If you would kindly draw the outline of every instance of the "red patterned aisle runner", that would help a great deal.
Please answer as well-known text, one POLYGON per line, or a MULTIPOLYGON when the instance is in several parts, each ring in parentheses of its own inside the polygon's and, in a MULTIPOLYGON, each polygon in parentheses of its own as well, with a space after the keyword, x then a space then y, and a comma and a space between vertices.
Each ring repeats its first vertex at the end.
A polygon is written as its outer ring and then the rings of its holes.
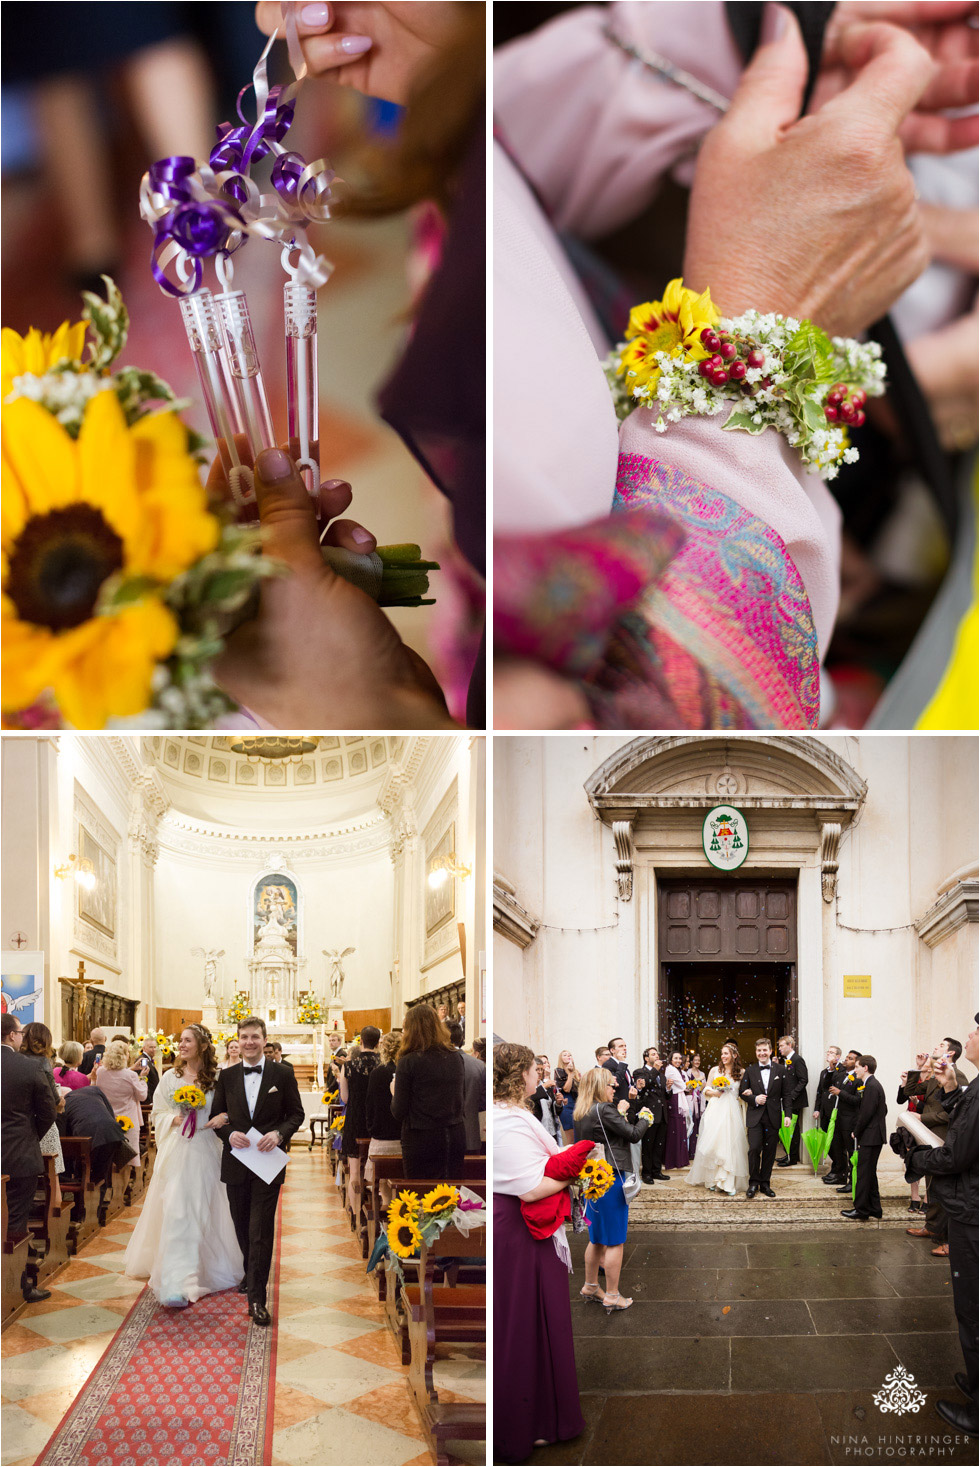
POLYGON ((281 1202, 270 1292, 274 1321, 268 1329, 250 1325, 245 1298, 233 1290, 207 1296, 181 1312, 161 1307, 146 1287, 37 1462, 87 1467, 129 1467, 133 1464, 211 1464, 215 1467, 261 1467, 271 1461, 281 1235, 281 1202))

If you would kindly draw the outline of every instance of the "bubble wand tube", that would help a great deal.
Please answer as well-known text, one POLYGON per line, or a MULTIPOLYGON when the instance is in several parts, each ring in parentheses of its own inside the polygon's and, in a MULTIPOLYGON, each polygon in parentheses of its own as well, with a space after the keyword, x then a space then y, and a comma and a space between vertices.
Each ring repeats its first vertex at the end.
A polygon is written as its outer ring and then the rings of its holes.
POLYGON ((216 269, 224 290, 215 299, 239 416, 253 462, 261 450, 276 447, 276 440, 244 290, 230 290, 233 272, 231 261, 223 256, 216 263, 216 269))
POLYGON ((284 286, 284 307, 287 379, 287 429, 290 440, 297 439, 299 446, 298 465, 309 493, 316 498, 319 486, 318 423, 317 312, 316 291, 294 279, 284 286))

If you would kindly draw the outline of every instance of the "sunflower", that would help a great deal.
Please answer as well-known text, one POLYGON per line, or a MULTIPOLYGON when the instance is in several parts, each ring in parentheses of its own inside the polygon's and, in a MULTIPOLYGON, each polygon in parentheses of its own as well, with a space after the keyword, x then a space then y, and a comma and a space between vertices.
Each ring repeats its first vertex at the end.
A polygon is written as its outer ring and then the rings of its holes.
POLYGON ((114 1117, 123 1131, 127 1132, 133 1129, 134 1123, 127 1115, 118 1115, 114 1117))
POLYGON ((408 1216, 388 1222, 387 1235, 390 1248, 400 1258, 409 1258, 419 1250, 422 1240, 421 1232, 412 1217, 408 1216))
POLYGON ((109 388, 90 400, 77 441, 41 405, 23 397, 3 405, 2 604, 4 668, 3 709, 15 712, 27 708, 50 688, 66 721, 78 728, 102 728, 108 718, 138 715, 149 705, 154 667, 171 652, 178 638, 178 622, 161 598, 172 580, 218 544, 219 524, 209 511, 195 463, 187 450, 187 432, 173 412, 148 415, 128 428, 117 395, 109 388), (104 584, 112 579, 134 581, 134 595, 116 610, 101 615, 97 607, 104 584))
POLYGON ((418 1194, 413 1192, 400 1192, 394 1198, 389 1205, 388 1213, 389 1221, 409 1220, 414 1224, 419 1214, 420 1204, 418 1194))
POLYGON ((432 1214, 440 1214, 451 1211, 459 1204, 460 1194, 456 1187, 444 1183, 437 1186, 422 1198, 421 1206, 423 1211, 432 1214))
POLYGON ((2 377, 0 384, 0 396, 5 399, 12 389, 15 378, 26 375, 41 377, 64 360, 79 362, 83 348, 86 325, 84 321, 71 325, 66 321, 53 333, 42 333, 35 328, 30 328, 25 338, 13 330, 4 327, 0 333, 0 370, 2 377))
POLYGON ((626 333, 627 343, 620 355, 618 373, 633 379, 632 385, 655 387, 660 375, 655 359, 656 353, 663 351, 673 357, 684 356, 691 361, 701 360, 710 355, 700 339, 702 330, 718 325, 720 318, 707 289, 701 295, 683 286, 681 278, 669 282, 663 300, 636 305, 631 311, 626 333))
POLYGON ((194 1109, 202 1107, 205 1103, 206 1097, 203 1091, 198 1087, 192 1084, 188 1084, 175 1089, 173 1097, 175 1103, 179 1105, 186 1105, 194 1109))

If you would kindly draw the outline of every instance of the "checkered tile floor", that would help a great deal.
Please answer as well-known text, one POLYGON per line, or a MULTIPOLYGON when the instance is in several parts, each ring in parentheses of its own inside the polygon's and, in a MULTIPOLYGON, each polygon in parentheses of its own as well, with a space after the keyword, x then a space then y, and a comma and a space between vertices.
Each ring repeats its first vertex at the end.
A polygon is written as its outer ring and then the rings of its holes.
MULTIPOLYGON (((274 1429, 272 1463, 280 1467, 430 1463, 398 1350, 387 1328, 330 1175, 326 1153, 293 1150, 283 1202, 274 1429)), ((2 1403, 0 1417, 2 1467, 34 1463, 139 1293, 141 1285, 122 1276, 122 1254, 139 1209, 132 1209, 104 1228, 51 1284, 52 1299, 30 1307, 2 1336, 2 1403)), ((483 1400, 485 1395, 484 1364, 448 1350, 436 1367, 436 1383, 443 1401, 483 1400)), ((473 1462, 485 1461, 483 1444, 459 1444, 473 1462)))

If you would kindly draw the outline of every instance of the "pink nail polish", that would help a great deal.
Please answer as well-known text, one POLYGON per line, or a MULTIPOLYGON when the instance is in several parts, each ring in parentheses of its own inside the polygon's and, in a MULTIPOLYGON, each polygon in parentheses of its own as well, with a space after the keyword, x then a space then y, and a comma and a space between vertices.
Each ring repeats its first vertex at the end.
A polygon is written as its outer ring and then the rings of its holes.
POLYGON ((340 49, 349 55, 361 55, 371 49, 373 43, 369 37, 354 35, 344 36, 340 43, 340 49))
POLYGON ((321 29, 327 27, 330 22, 330 6, 326 3, 311 3, 303 6, 300 15, 301 22, 305 27, 321 29))
POLYGON ((354 527, 351 532, 352 539, 358 544, 368 544, 374 542, 374 536, 367 531, 359 527, 354 527))

